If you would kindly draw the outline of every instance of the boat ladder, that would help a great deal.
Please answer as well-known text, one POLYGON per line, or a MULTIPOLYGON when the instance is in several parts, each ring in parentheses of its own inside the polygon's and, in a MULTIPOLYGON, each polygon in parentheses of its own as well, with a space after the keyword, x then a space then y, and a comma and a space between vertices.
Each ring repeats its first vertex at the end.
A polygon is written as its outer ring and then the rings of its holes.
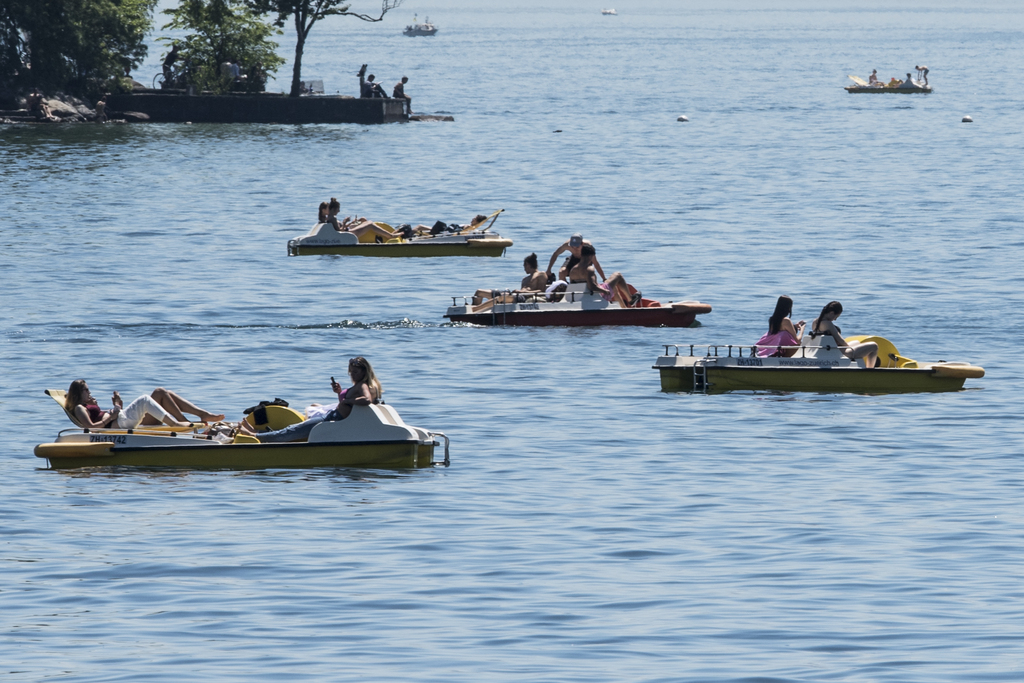
MULTIPOLYGON (((450 439, 442 432, 428 432, 429 437, 441 437, 444 441, 444 460, 440 462, 434 461, 430 465, 442 465, 446 468, 450 466, 450 458, 449 453, 450 439)), ((433 441, 435 446, 439 445, 437 441, 433 441)))
POLYGON ((693 393, 699 392, 707 395, 709 385, 707 379, 707 362, 715 362, 709 358, 699 358, 695 360, 693 367, 693 393))

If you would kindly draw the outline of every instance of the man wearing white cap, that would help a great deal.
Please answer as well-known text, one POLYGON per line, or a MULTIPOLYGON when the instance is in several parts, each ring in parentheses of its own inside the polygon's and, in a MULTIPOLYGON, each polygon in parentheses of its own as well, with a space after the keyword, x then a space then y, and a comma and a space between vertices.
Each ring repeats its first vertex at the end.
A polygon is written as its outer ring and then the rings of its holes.
MULTIPOLYGON (((553 278, 552 268, 559 255, 569 250, 570 255, 560 270, 558 279, 563 280, 567 278, 569 272, 580 260, 581 255, 580 250, 584 244, 592 244, 588 241, 584 240, 581 233, 575 233, 552 254, 546 271, 549 277, 549 280, 553 278)), ((592 262, 600 277, 604 280, 605 275, 601 266, 595 257, 592 262)))

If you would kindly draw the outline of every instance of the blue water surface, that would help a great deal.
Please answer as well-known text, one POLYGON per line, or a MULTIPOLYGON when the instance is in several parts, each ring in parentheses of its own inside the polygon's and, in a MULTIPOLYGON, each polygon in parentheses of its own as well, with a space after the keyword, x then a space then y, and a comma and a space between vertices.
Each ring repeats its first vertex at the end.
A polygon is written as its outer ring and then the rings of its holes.
MULTIPOLYGON (((353 95, 361 62, 389 87, 405 74, 416 111, 453 114, 456 122, 385 125, 69 125, 0 127, 0 408, 9 436, 0 453, 0 676, 10 681, 1018 681, 1024 678, 1022 398, 1022 232, 1024 12, 1017 3, 725 3, 628 0, 607 17, 591 2, 409 3, 375 25, 335 16, 315 26, 305 52, 305 75, 353 95), (280 396, 299 406, 330 399, 329 380, 357 353, 373 361, 391 403, 408 422, 451 435, 453 467, 418 471, 319 470, 242 472, 50 471, 31 451, 70 424, 43 391, 85 377, 99 396, 134 396, 163 385, 233 417, 258 400, 280 396), (762 334, 777 295, 795 298, 794 318, 811 320, 831 298, 844 302, 843 332, 881 334, 912 359, 971 361, 988 373, 957 394, 887 395, 662 394, 652 365, 665 343, 751 343, 762 334), (621 271, 650 298, 706 300, 715 309, 694 329, 491 329, 443 324, 449 297, 519 282, 522 258, 535 250, 542 260, 577 230, 594 242, 606 271, 621 271), (395 222, 459 221, 504 207, 495 229, 516 241, 504 259, 287 258, 285 243, 312 226, 317 204, 333 195, 349 213, 395 222), (897 76, 927 63, 932 95, 848 95, 846 74, 897 76), (433 39, 401 36, 414 11, 441 27, 433 39)), ((158 73, 163 50, 154 42, 140 80, 158 73)), ((288 66, 270 86, 287 88, 288 66)))

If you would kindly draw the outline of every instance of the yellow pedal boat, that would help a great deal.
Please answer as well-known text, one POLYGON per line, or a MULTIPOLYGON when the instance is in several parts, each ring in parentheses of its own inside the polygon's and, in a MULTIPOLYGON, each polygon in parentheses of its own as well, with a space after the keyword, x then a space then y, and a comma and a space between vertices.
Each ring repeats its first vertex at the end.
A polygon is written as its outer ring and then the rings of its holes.
MULTIPOLYGON (((33 454, 47 460, 52 469, 117 466, 244 470, 263 469, 332 467, 385 468, 416 468, 450 464, 448 436, 407 425, 390 405, 354 406, 348 418, 338 421, 321 423, 313 428, 307 442, 261 443, 253 437, 242 435, 218 440, 205 425, 186 428, 160 426, 131 429, 68 429, 60 432, 55 442, 37 445, 33 454), (444 440, 444 461, 434 462, 434 449, 441 444, 434 437, 444 440)), ((254 424, 258 431, 281 428, 302 420, 302 414, 288 408, 268 405, 254 424)), ((56 398, 61 392, 50 390, 48 394, 56 398)), ((251 415, 245 419, 252 425, 251 415)))
POLYGON ((665 345, 665 354, 659 357, 653 367, 660 371, 662 392, 721 393, 731 391, 767 391, 871 394, 956 391, 962 389, 966 379, 984 377, 985 369, 963 362, 946 362, 922 363, 903 357, 889 340, 876 336, 849 336, 849 341, 874 342, 878 345, 879 366, 865 369, 862 361, 849 360, 832 342, 831 336, 820 336, 800 346, 778 348, 796 351, 792 357, 759 357, 755 346, 727 345, 665 345))
POLYGON ((288 256, 313 255, 355 255, 379 257, 426 257, 471 256, 500 257, 514 242, 489 231, 504 209, 494 212, 479 223, 470 225, 459 231, 432 235, 414 236, 407 240, 394 227, 382 222, 374 222, 375 226, 385 233, 390 233, 394 236, 386 240, 373 232, 367 231, 359 235, 349 232, 339 232, 329 223, 316 223, 306 235, 288 240, 288 256))

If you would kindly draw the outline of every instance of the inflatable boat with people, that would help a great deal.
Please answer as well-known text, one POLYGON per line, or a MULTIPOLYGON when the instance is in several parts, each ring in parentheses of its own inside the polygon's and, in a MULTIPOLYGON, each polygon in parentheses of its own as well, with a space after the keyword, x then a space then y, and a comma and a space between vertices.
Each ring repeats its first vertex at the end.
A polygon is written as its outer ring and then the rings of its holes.
POLYGON ((439 222, 431 226, 393 226, 379 221, 369 221, 340 230, 329 222, 318 222, 304 235, 288 240, 288 256, 313 255, 354 255, 380 257, 426 257, 471 256, 500 257, 513 241, 490 231, 498 217, 505 209, 501 209, 487 216, 479 215, 465 225, 449 225, 439 222))
POLYGON ((689 327, 696 325, 696 316, 712 312, 709 304, 693 301, 670 302, 664 303, 636 295, 634 304, 624 305, 618 301, 610 302, 598 293, 589 292, 585 283, 569 284, 564 291, 548 294, 541 292, 529 293, 495 292, 489 300, 475 304, 473 296, 452 297, 453 304, 443 316, 451 321, 490 326, 604 326, 689 327))
POLYGON ((874 368, 865 367, 865 359, 850 359, 829 335, 806 337, 800 345, 772 347, 741 345, 665 345, 665 355, 659 356, 653 368, 659 370, 662 392, 722 393, 732 391, 765 391, 869 394, 954 391, 962 389, 966 380, 984 377, 984 369, 965 362, 920 362, 904 357, 889 340, 878 336, 847 336, 846 341, 864 344, 872 342, 879 348, 874 368))
MULTIPOLYGON (((448 437, 440 432, 430 431, 406 424, 392 406, 383 404, 354 406, 346 419, 316 424, 305 442, 263 443, 239 429, 238 423, 219 423, 214 425, 170 426, 139 426, 133 429, 82 428, 78 426, 60 431, 55 441, 35 446, 35 455, 48 461, 52 469, 119 466, 238 470, 325 467, 394 468, 419 468, 450 464, 448 437), (441 444, 437 439, 444 440, 444 461, 434 462, 434 449, 441 444)), ((282 405, 264 405, 254 410, 244 420, 257 432, 277 430, 303 421, 304 414, 282 405)), ((66 394, 63 390, 46 390, 47 394, 63 406, 66 394)))

